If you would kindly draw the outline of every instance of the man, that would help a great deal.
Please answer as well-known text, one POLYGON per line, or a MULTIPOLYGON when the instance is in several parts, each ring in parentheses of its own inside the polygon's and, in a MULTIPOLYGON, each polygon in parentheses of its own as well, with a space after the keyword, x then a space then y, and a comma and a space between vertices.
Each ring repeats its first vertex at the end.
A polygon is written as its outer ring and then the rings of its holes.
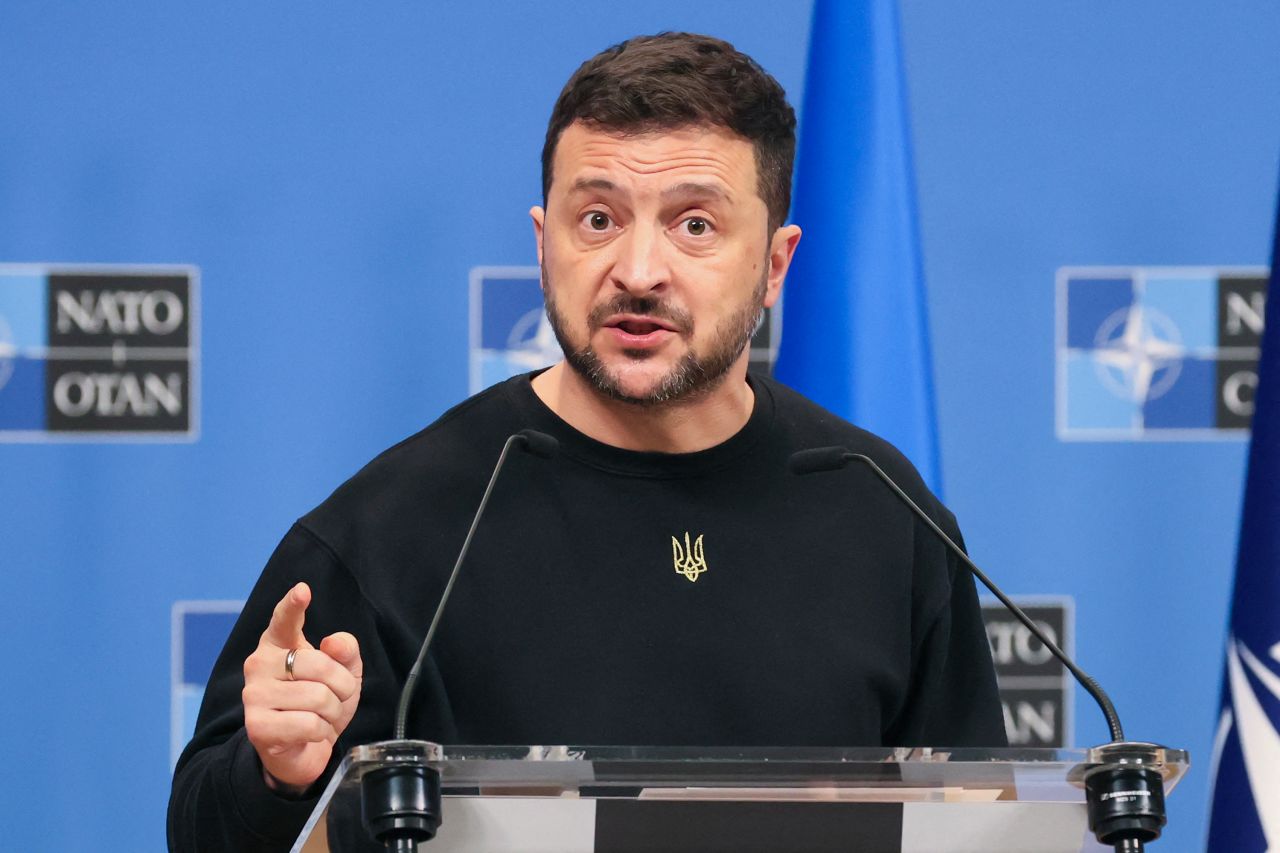
POLYGON ((956 537, 955 522, 893 448, 764 377, 747 375, 747 345, 764 308, 776 303, 801 231, 787 224, 796 119, 779 85, 751 60, 715 38, 670 34, 627 41, 589 60, 571 78, 553 110, 543 154, 544 206, 531 209, 548 314, 567 359, 543 372, 502 383, 457 406, 430 427, 384 453, 294 526, 271 558, 215 668, 194 738, 179 762, 170 809, 171 848, 286 849, 342 753, 354 744, 390 738, 395 703, 502 443, 524 427, 552 434, 561 446, 554 460, 514 454, 495 490, 420 684, 408 735, 442 742, 709 745, 996 745, 1004 742, 991 662, 970 576, 877 480, 855 470, 800 477, 787 470, 793 451, 837 444, 871 455, 956 537))

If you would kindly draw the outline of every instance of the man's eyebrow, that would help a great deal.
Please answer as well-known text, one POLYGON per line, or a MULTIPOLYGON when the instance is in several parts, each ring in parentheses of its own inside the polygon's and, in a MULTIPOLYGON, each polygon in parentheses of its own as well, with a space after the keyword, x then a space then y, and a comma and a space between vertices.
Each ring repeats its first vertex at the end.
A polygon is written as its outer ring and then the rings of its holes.
POLYGON ((661 196, 664 200, 693 197, 720 200, 728 200, 728 193, 717 184, 698 182, 683 182, 667 188, 662 191, 661 196))
MULTIPOLYGON (((664 189, 661 193, 662 200, 669 202, 674 199, 699 198, 721 200, 728 200, 729 195, 719 184, 694 181, 686 181, 664 189)), ((612 192, 617 190, 619 186, 605 178, 598 177, 594 178, 578 178, 571 186, 570 192, 594 191, 601 192, 612 192)))
POLYGON ((612 182, 604 178, 579 178, 573 184, 570 191, 574 192, 590 190, 609 192, 616 190, 617 186, 612 182))

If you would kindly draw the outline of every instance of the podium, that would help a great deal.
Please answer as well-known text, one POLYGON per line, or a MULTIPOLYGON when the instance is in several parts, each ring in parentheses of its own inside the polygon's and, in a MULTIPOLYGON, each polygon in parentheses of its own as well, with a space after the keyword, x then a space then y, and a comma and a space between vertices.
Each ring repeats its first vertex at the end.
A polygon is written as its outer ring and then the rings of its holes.
MULTIPOLYGON (((291 853, 371 853, 385 849, 370 839, 362 824, 360 779, 380 769, 425 764, 441 774, 443 820, 435 839, 421 844, 420 853, 667 853, 832 853, 889 852, 942 853, 1013 851, 1020 853, 1109 850, 1095 842, 1087 827, 1083 777, 1089 769, 1110 761, 1104 749, 911 749, 584 747, 560 746, 443 746, 421 741, 397 741, 358 747, 346 754, 293 847, 291 853)), ((1189 766, 1186 752, 1152 745, 1136 756, 1131 749, 1125 758, 1160 772, 1167 795, 1189 766)))

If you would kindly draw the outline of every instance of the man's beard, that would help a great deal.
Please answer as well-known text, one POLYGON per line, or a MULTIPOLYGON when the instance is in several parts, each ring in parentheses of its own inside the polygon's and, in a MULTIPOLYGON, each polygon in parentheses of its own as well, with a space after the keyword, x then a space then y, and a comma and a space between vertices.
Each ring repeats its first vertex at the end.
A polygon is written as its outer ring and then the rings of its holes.
MULTIPOLYGON (((544 270, 542 282, 548 319, 569 366, 581 375, 598 392, 614 400, 645 407, 692 401, 711 392, 720 385, 751 339, 762 320, 767 282, 767 271, 762 276, 748 302, 720 322, 704 353, 689 350, 645 395, 634 395, 623 391, 621 378, 606 365, 590 344, 590 339, 608 317, 620 314, 644 315, 665 321, 686 338, 692 338, 693 320, 688 313, 653 297, 637 297, 624 293, 590 311, 587 322, 587 341, 579 348, 569 339, 566 320, 557 309, 553 289, 544 270)), ((624 349, 622 355, 637 362, 653 357, 657 353, 647 349, 624 349)))

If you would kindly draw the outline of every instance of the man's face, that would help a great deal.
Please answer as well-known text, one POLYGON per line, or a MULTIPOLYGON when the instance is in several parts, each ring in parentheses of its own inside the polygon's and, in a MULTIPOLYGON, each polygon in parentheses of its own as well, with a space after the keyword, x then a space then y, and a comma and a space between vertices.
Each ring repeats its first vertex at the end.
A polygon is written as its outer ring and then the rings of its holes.
POLYGON ((693 398, 714 388, 742 358, 763 308, 775 303, 799 230, 790 227, 769 235, 766 205, 759 196, 752 144, 722 129, 696 127, 624 136, 574 123, 564 131, 556 148, 546 210, 533 209, 548 315, 569 364, 602 393, 619 400, 649 405, 693 398))

